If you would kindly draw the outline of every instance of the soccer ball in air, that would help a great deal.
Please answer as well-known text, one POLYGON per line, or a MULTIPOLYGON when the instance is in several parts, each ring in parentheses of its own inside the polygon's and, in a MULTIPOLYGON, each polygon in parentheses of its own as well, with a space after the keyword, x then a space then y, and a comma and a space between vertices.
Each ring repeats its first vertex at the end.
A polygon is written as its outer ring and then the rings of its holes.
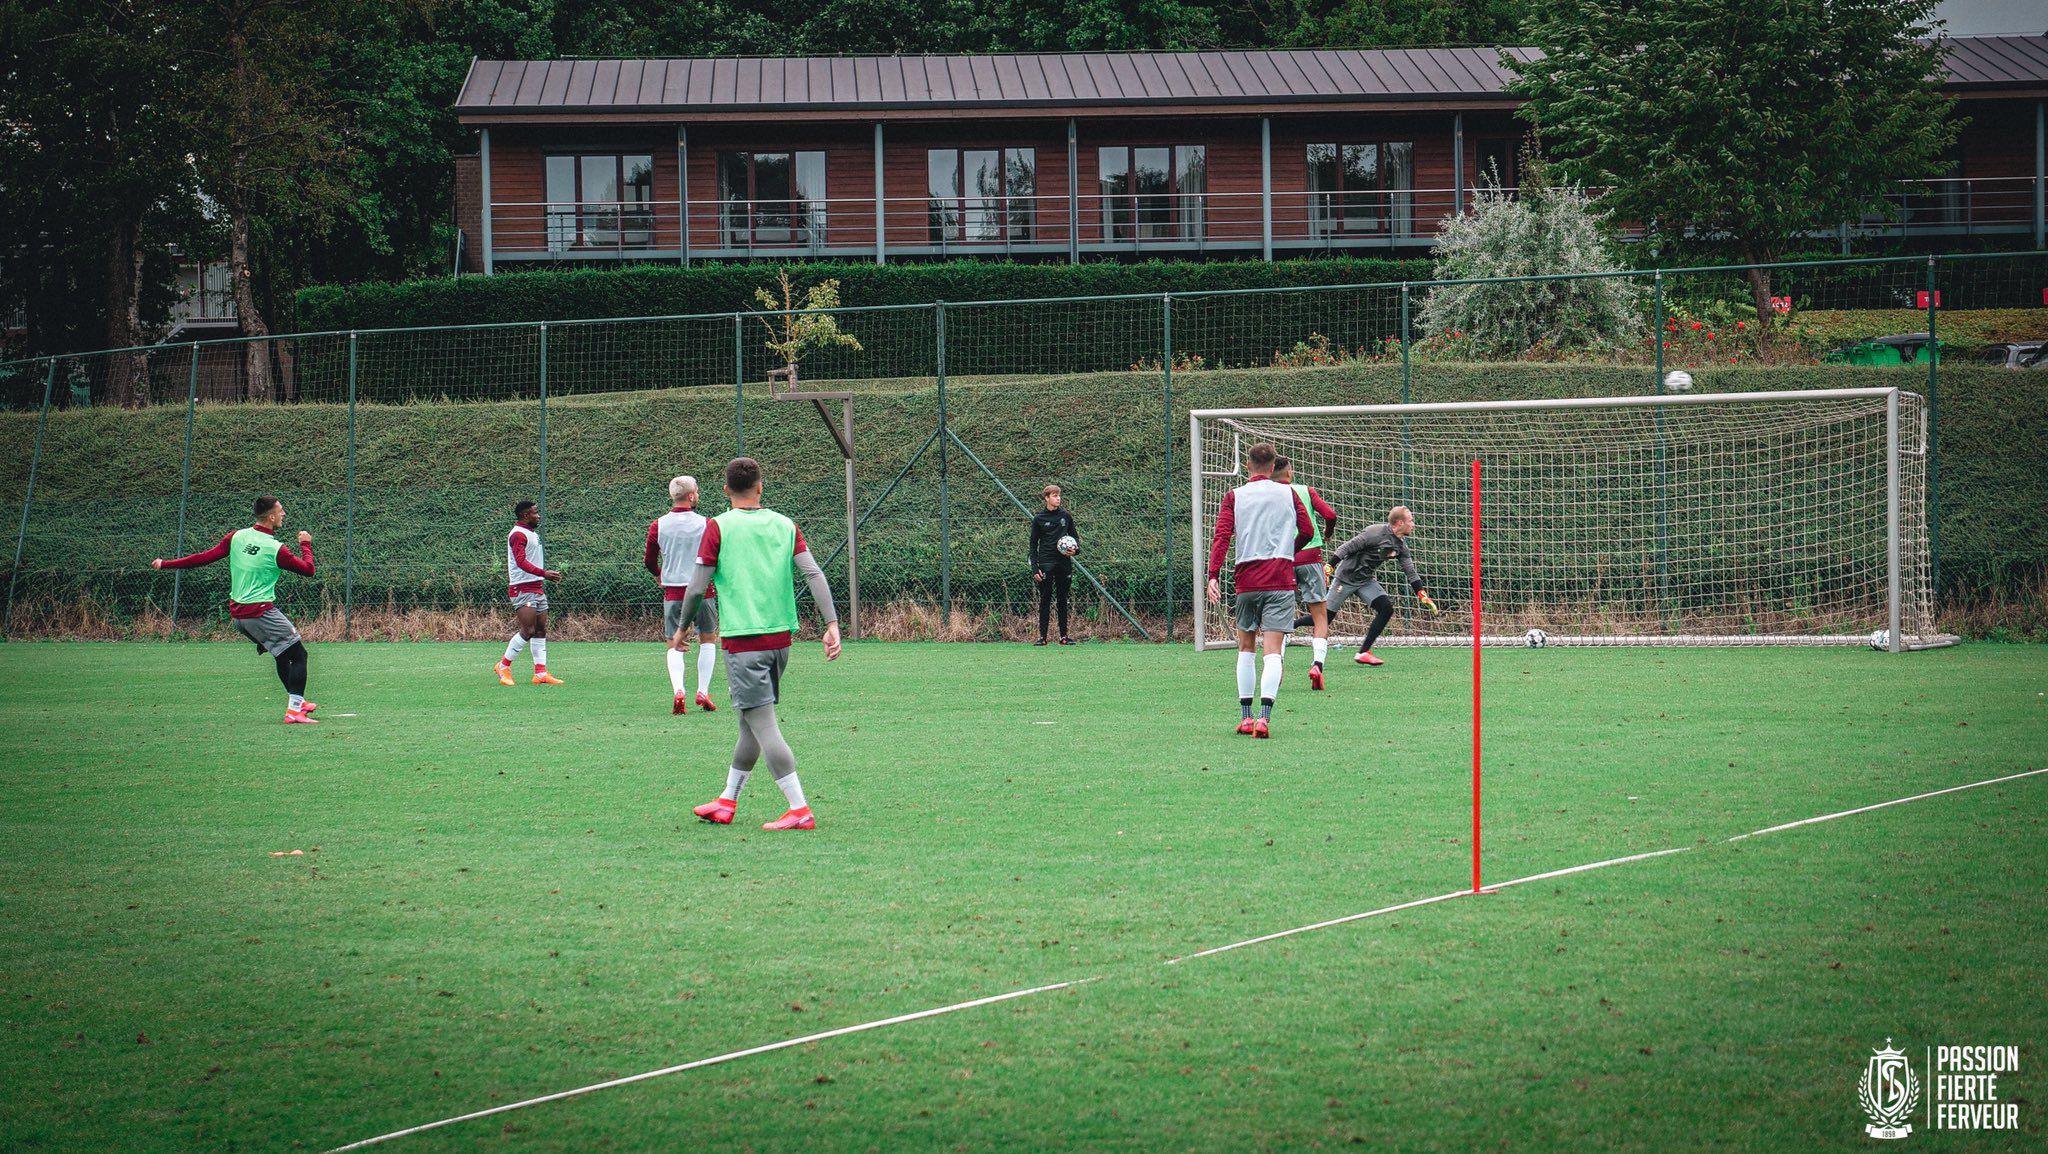
POLYGON ((1693 379, 1690 374, 1682 370, 1675 370, 1666 374, 1663 381, 1665 392, 1679 393, 1689 391, 1693 384, 1693 379))
POLYGON ((1547 645, 1548 637, 1546 632, 1539 628, 1531 628, 1525 634, 1525 645, 1530 648, 1542 648, 1547 645))
POLYGON ((1070 557, 1075 555, 1078 551, 1078 541, 1072 535, 1063 535, 1056 543, 1056 549, 1061 555, 1070 557))
POLYGON ((1881 629, 1872 632, 1869 638, 1869 643, 1872 649, 1883 651, 1890 649, 1890 639, 1889 630, 1881 629))

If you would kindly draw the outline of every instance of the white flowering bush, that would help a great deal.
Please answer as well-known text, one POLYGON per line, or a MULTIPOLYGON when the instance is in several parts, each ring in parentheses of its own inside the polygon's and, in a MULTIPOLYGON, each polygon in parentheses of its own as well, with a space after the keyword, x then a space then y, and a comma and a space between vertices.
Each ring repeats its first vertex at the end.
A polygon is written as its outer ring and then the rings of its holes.
MULTIPOLYGON (((1417 323, 1426 337, 1450 341, 1478 356, 1543 359, 1574 354, 1618 352, 1647 338, 1647 293, 1633 278, 1603 278, 1450 285, 1433 288, 1423 302, 1417 323)), ((1474 211, 1445 221, 1434 249, 1436 279, 1451 280, 1605 272, 1622 269, 1598 212, 1580 187, 1547 183, 1532 162, 1530 176, 1513 196, 1491 182, 1480 185, 1474 211)))

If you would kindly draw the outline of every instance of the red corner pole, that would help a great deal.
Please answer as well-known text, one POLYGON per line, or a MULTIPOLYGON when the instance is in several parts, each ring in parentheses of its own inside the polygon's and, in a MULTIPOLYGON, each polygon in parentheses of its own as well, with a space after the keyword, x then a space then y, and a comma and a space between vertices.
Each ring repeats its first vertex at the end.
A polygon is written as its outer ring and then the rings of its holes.
POLYGON ((1475 459, 1471 464, 1471 506, 1472 552, 1471 574, 1472 662, 1472 888, 1475 894, 1481 892, 1481 635, 1481 462, 1475 459))

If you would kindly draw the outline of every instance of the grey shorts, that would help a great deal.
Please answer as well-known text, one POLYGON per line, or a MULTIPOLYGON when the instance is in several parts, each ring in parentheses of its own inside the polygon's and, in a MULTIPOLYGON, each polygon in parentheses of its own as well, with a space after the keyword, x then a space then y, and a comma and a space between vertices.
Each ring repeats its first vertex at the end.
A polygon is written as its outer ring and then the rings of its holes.
POLYGON ((545 593, 524 592, 511 596, 510 603, 514 609, 531 608, 541 613, 547 612, 549 608, 547 597, 545 593))
POLYGON ((1293 590, 1271 590, 1265 591, 1237 592, 1234 597, 1236 628, 1241 632, 1272 632, 1289 633, 1293 632, 1296 609, 1295 596, 1293 590))
MULTIPOLYGON (((700 638, 717 633, 716 599, 703 600, 689 625, 696 630, 700 638)), ((682 612, 686 601, 664 601, 664 638, 673 638, 679 629, 685 625, 682 612)))
POLYGON ((1326 601, 1328 597, 1328 588, 1322 563, 1315 563, 1294 566, 1296 596, 1305 604, 1312 604, 1326 601))
POLYGON ((790 648, 750 652, 727 652, 725 658, 730 701, 734 708, 744 710, 779 703, 779 681, 788 664, 790 648))
POLYGON ((272 656, 280 655, 301 641, 301 636, 294 626, 282 612, 273 606, 260 616, 246 619, 233 619, 234 627, 272 656))
POLYGON ((1347 600, 1355 598, 1369 605, 1380 597, 1387 595, 1383 586, 1375 579, 1368 579, 1363 585, 1339 585, 1332 590, 1327 600, 1328 613, 1334 617, 1347 600))

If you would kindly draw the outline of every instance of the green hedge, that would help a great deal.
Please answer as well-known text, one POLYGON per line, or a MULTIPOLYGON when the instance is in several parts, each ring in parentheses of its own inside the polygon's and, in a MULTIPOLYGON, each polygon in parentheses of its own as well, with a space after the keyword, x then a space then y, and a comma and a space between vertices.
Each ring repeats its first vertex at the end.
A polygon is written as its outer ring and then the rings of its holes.
POLYGON ((1338 258, 1325 260, 1035 264, 969 260, 892 265, 852 262, 705 264, 688 267, 641 265, 615 269, 534 270, 483 277, 307 288, 296 297, 300 332, 376 328, 642 316, 690 315, 754 310, 754 290, 772 284, 783 267, 791 267, 802 284, 837 277, 846 306, 1228 290, 1428 279, 1432 265, 1425 259, 1338 258))

